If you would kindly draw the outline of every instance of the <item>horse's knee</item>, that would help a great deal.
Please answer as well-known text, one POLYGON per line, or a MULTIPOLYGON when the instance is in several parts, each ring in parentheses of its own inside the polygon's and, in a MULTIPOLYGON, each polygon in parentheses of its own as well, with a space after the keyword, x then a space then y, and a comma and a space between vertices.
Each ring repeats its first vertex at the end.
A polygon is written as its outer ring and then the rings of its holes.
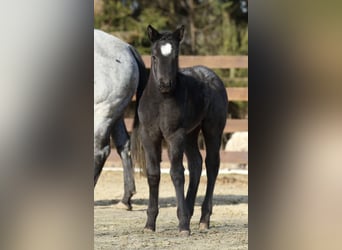
POLYGON ((131 156, 130 145, 130 141, 128 138, 127 140, 124 144, 116 146, 117 151, 119 155, 120 155, 123 160, 129 159, 131 156))
POLYGON ((184 167, 182 166, 177 168, 172 168, 172 166, 170 172, 171 178, 172 180, 175 185, 184 184, 185 180, 184 173, 184 167))
POLYGON ((124 122, 123 119, 119 119, 115 124, 112 129, 111 132, 111 136, 116 147, 118 154, 121 155, 122 153, 127 154, 128 154, 130 147, 130 139, 124 122))
POLYGON ((189 157, 188 162, 188 168, 191 175, 195 175, 196 176, 201 173, 203 161, 201 156, 194 158, 190 159, 189 157))
POLYGON ((206 166, 211 168, 214 169, 218 169, 218 168, 220 164, 220 157, 219 153, 215 154, 209 154, 207 155, 205 160, 206 166))
POLYGON ((159 186, 160 180, 160 174, 149 174, 148 172, 147 177, 149 186, 150 186, 154 187, 159 186))

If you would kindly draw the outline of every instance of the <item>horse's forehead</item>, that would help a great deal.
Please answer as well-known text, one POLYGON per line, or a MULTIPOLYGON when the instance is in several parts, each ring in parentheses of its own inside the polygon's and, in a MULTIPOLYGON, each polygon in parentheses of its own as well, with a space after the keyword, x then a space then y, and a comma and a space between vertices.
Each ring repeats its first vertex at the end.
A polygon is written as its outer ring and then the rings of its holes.
POLYGON ((168 56, 172 53, 173 47, 171 43, 167 42, 160 45, 160 51, 163 56, 168 56))

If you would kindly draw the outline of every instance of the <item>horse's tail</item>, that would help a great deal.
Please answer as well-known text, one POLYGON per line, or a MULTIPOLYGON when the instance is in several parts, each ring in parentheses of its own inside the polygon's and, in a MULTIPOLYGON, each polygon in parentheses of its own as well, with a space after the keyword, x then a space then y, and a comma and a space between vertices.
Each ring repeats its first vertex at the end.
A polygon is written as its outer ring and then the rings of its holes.
POLYGON ((138 110, 140 99, 147 83, 147 74, 145 65, 141 57, 134 47, 130 47, 132 53, 135 58, 139 68, 139 81, 136 94, 136 104, 134 120, 133 124, 133 128, 131 136, 131 147, 132 157, 135 165, 138 165, 141 171, 142 175, 146 176, 146 167, 145 154, 142 146, 141 139, 139 133, 139 126, 140 122, 139 121, 138 110))

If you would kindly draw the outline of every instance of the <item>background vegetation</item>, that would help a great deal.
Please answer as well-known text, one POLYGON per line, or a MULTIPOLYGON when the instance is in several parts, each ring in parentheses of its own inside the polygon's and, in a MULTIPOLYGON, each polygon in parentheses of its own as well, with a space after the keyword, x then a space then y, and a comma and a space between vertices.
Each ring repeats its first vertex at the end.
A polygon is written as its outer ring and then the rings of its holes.
POLYGON ((100 29, 117 36, 123 39, 134 46, 143 54, 149 54, 150 43, 147 39, 146 32, 147 25, 150 24, 159 30, 172 30, 183 23, 186 27, 186 33, 181 50, 181 54, 202 55, 213 55, 218 54, 237 55, 248 55, 248 20, 247 1, 235 0, 157 0, 153 1, 147 0, 95 0, 95 28, 100 29))
MULTIPOLYGON (((95 28, 112 34, 135 46, 141 54, 150 54, 150 43, 146 34, 146 27, 150 24, 159 30, 173 30, 179 25, 184 24, 186 28, 185 36, 182 44, 180 53, 183 55, 248 55, 248 0, 156 0, 152 1, 148 0, 94 0, 94 13, 95 11, 94 24, 95 28)), ((215 70, 225 82, 226 86, 248 86, 248 69, 228 69, 226 70, 215 70)), ((235 117, 246 117, 248 113, 248 106, 246 102, 235 102, 230 105, 230 116, 235 117)))

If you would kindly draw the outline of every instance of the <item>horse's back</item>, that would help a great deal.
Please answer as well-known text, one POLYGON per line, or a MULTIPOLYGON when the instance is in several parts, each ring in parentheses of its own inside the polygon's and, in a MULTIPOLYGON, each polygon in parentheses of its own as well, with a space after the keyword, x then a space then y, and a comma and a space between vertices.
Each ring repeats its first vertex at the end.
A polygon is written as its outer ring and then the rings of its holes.
POLYGON ((224 84, 221 79, 217 76, 215 72, 208 68, 204 66, 193 66, 195 67, 191 67, 180 69, 181 73, 185 75, 196 79, 196 83, 197 85, 201 85, 200 87, 205 91, 207 91, 206 96, 212 101, 219 99, 223 102, 223 103, 219 105, 226 105, 225 103, 228 103, 228 99, 224 84))
POLYGON ((117 52, 118 53, 130 50, 128 49, 130 45, 118 38, 114 36, 100 30, 94 30, 94 55, 99 57, 104 58, 112 59, 117 56, 117 52))

